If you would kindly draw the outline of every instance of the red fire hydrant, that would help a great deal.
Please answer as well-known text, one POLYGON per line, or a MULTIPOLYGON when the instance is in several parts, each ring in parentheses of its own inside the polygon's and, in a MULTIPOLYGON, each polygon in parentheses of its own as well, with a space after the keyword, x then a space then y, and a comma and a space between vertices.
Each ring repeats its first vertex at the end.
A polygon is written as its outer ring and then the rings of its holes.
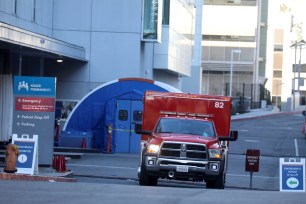
POLYGON ((16 166, 17 159, 19 154, 18 147, 17 145, 11 143, 7 145, 6 156, 5 161, 6 167, 4 168, 4 172, 9 173, 15 173, 17 171, 16 166))

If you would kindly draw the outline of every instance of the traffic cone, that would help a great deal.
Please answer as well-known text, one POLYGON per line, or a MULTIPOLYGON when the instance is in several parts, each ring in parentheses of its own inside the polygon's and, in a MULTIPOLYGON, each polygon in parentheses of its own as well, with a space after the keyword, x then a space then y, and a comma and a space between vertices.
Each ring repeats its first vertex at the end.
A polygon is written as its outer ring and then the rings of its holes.
POLYGON ((56 171, 61 172, 66 172, 66 169, 65 158, 62 154, 60 157, 59 155, 59 160, 58 164, 59 162, 58 170, 56 171))
POLYGON ((53 161, 52 165, 53 169, 57 170, 58 164, 58 155, 54 155, 53 157, 53 161))
POLYGON ((84 137, 82 141, 82 146, 80 147, 85 148, 86 148, 86 139, 84 137))
POLYGON ((55 162, 55 170, 58 171, 59 171, 60 165, 60 161, 61 163, 60 159, 60 155, 56 155, 55 162))

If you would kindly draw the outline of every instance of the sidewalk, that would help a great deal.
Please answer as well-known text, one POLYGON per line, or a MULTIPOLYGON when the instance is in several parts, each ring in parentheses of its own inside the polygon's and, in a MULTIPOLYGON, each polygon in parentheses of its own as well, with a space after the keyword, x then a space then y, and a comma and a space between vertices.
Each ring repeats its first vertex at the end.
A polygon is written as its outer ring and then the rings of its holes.
POLYGON ((52 168, 50 168, 40 167, 38 173, 33 175, 23 174, 11 173, 7 173, 3 172, 3 168, 1 166, 0 175, 0 180, 20 180, 39 181, 59 182, 76 182, 76 180, 73 176, 71 171, 63 172, 64 173, 54 171, 52 168))
POLYGON ((283 112, 274 110, 264 109, 252 109, 251 111, 246 113, 233 115, 232 114, 231 119, 232 121, 248 119, 254 119, 269 116, 279 115, 294 114, 302 114, 301 111, 297 111, 283 112))

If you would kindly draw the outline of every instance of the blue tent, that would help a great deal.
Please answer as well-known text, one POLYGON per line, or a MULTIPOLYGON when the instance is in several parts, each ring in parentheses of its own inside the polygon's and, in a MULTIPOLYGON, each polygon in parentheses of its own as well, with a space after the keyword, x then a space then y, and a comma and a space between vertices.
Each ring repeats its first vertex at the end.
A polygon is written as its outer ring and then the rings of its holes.
POLYGON ((141 122, 143 105, 142 100, 145 91, 149 90, 153 91, 180 92, 179 90, 166 84, 156 81, 139 78, 122 78, 104 84, 93 90, 80 100, 67 119, 60 136, 59 146, 81 147, 86 141, 86 148, 92 148, 99 149, 103 152, 139 152, 140 142, 140 136, 135 134, 133 130, 135 122, 141 122), (111 136, 108 131, 111 126, 111 136))

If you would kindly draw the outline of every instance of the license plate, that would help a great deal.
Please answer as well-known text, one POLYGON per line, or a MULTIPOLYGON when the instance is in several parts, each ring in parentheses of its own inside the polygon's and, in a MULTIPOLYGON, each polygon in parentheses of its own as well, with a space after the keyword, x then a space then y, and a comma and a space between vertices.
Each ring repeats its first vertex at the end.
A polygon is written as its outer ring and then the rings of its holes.
POLYGON ((188 172, 188 166, 180 165, 182 166, 177 166, 176 169, 177 172, 188 172))

